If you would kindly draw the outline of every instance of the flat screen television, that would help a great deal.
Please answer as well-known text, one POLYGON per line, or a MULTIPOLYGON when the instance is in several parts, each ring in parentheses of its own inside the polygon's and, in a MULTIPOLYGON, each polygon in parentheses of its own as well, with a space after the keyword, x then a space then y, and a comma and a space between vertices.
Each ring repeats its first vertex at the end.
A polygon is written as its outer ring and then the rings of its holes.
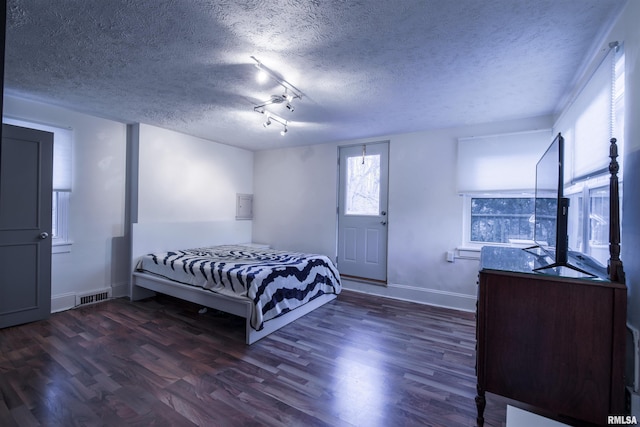
POLYGON ((563 179, 564 137, 559 133, 536 164, 536 179, 534 209, 534 243, 554 260, 553 264, 562 264, 567 262, 567 251, 568 199, 564 198, 563 191, 563 179))
POLYGON ((533 270, 540 270, 559 267, 566 267, 591 276, 592 274, 574 265, 569 262, 568 233, 568 221, 569 199, 564 196, 564 139, 559 132, 537 163, 536 168, 536 180, 534 210, 534 248, 539 248, 545 256, 549 257, 552 261, 533 270))

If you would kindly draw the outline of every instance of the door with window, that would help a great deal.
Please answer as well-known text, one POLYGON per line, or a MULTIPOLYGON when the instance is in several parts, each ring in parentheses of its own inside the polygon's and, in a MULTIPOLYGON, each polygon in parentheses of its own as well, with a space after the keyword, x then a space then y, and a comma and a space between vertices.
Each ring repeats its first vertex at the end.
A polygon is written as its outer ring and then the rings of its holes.
POLYGON ((51 310, 51 252, 52 198, 53 134, 47 132, 3 124, 0 148, 0 328, 7 327, 47 318, 51 310))
POLYGON ((388 142, 380 142, 340 148, 339 161, 338 241, 338 265, 341 275, 386 283, 387 275, 387 243, 388 215, 387 211, 388 187, 388 142))

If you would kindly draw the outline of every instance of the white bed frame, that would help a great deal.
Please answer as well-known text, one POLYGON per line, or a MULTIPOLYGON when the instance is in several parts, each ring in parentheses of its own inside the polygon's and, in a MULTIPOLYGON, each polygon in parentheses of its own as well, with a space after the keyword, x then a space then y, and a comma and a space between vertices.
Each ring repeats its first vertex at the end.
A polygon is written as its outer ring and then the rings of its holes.
MULTIPOLYGON (((130 296, 133 301, 153 296, 157 292, 245 318, 245 343, 251 344, 336 298, 336 295, 325 294, 281 316, 264 322, 262 330, 257 331, 250 326, 252 304, 250 300, 230 297, 192 286, 182 284, 153 275, 134 271, 132 275, 130 296)), ((203 247, 224 244, 239 244, 251 242, 251 221, 217 221, 215 222, 187 223, 133 223, 132 238, 132 271, 140 257, 151 252, 185 248, 203 247)))

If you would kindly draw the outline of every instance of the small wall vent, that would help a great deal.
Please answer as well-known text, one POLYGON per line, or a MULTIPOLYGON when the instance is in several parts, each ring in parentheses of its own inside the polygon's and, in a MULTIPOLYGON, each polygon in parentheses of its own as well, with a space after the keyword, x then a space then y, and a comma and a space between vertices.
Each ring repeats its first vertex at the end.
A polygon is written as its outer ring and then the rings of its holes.
POLYGON ((86 305, 92 304, 106 300, 111 298, 111 288, 107 288, 89 293, 80 294, 76 294, 76 307, 86 305))

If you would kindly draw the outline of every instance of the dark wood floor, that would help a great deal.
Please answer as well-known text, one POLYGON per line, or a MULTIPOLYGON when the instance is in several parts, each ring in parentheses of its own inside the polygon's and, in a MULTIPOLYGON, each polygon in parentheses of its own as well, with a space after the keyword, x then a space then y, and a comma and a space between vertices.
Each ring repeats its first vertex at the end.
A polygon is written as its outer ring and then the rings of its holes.
MULTIPOLYGON (((164 297, 132 303, 123 298, 52 315, 49 320, 0 330, 0 426, 6 426, 259 426, 447 426, 475 426, 475 323, 473 314, 375 297, 344 291, 339 298, 249 347, 243 343, 243 321, 214 311, 198 315, 198 307, 164 297)), ((504 426, 506 409, 504 403, 488 397, 485 426, 504 426)))

